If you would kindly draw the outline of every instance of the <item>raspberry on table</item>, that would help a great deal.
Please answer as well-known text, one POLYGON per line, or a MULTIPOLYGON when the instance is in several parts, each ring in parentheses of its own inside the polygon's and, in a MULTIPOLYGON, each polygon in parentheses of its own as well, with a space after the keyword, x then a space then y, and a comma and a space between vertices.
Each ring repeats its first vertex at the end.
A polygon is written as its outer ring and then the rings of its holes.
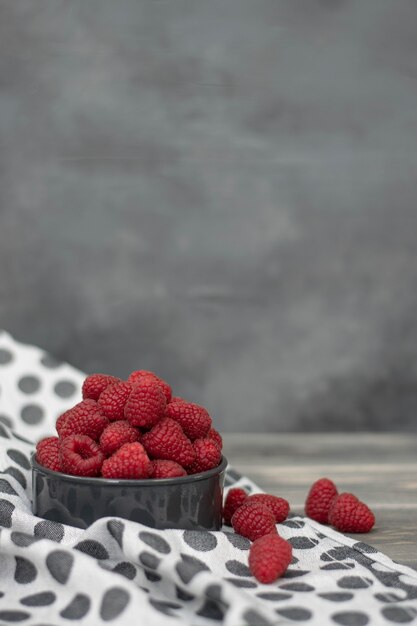
POLYGON ((157 376, 154 372, 145 370, 138 370, 131 373, 128 378, 128 382, 134 384, 142 382, 144 378, 154 380, 158 383, 161 388, 164 395, 168 404, 172 398, 172 390, 170 385, 164 380, 157 376))
POLYGON ((308 494, 305 505, 305 512, 307 516, 322 524, 328 524, 328 516, 330 507, 333 500, 338 494, 335 484, 329 478, 321 478, 313 484, 308 494))
POLYGON ((286 519, 288 515, 289 511, 289 505, 288 501, 283 498, 270 494, 260 493, 248 496, 247 503, 258 502, 266 506, 271 510, 275 517, 275 522, 280 523, 286 519))
POLYGON ((153 465, 148 456, 143 446, 138 442, 124 444, 114 454, 104 461, 102 468, 102 476, 106 478, 117 479, 145 479, 150 477, 153 469, 153 465))
POLYGON ((109 421, 101 412, 100 408, 96 401, 92 399, 87 399, 82 401, 67 411, 58 418, 56 425, 57 431, 61 439, 73 434, 81 434, 86 435, 97 441, 107 424, 108 425, 109 421))
POLYGON ((108 456, 113 454, 117 450, 126 443, 131 443, 139 440, 140 436, 140 431, 130 425, 130 423, 126 420, 117 420, 119 421, 112 422, 104 429, 100 437, 100 446, 103 453, 108 456))
POLYGON ((193 446, 196 456, 195 460, 189 469, 189 473, 192 474, 203 472, 218 466, 221 460, 222 454, 215 442, 209 438, 200 438, 193 441, 193 446))
POLYGON ((86 377, 82 386, 82 395, 83 399, 88 399, 98 400, 100 395, 109 385, 114 383, 121 382, 120 378, 110 375, 98 373, 94 373, 86 377))
POLYGON ((328 518, 330 523, 338 530, 342 532, 355 533, 366 533, 371 530, 375 523, 375 517, 373 513, 366 504, 360 501, 357 497, 350 493, 343 493, 334 499, 329 512, 328 518))
POLYGON ((36 459, 39 464, 45 467, 58 472, 60 471, 59 452, 60 441, 58 437, 47 437, 38 442, 36 449, 36 459))
POLYGON ((232 517, 234 513, 247 499, 248 495, 244 489, 240 488, 231 488, 228 492, 224 505, 223 510, 223 515, 224 523, 230 526, 232 517))
POLYGON ((244 502, 234 513, 231 520, 235 532, 253 541, 264 535, 277 533, 275 522, 275 517, 270 508, 262 504, 255 502, 250 503, 244 502))
POLYGON ((195 451, 191 442, 185 435, 180 425, 174 420, 170 418, 163 418, 149 431, 142 436, 141 442, 151 457, 155 459, 163 459, 176 461, 185 468, 191 467, 196 457, 195 451))
POLYGON ((192 441, 196 439, 205 437, 210 429, 212 421, 210 416, 206 409, 203 407, 194 403, 182 402, 170 402, 166 408, 166 416, 175 420, 179 423, 187 437, 192 441))
POLYGON ((104 456, 96 442, 86 435, 73 434, 64 438, 61 442, 59 449, 59 458, 61 471, 73 475, 90 477, 99 475, 103 462, 104 456))
POLYGON ((123 381, 118 383, 114 383, 108 386, 101 394, 98 400, 98 404, 100 407, 103 414, 111 421, 124 419, 124 409, 132 390, 132 384, 128 382, 123 381))
POLYGON ((216 444, 220 451, 222 451, 223 446, 223 442, 222 438, 220 434, 216 429, 212 427, 207 433, 207 437, 213 440, 216 444))
POLYGON ((153 470, 150 478, 158 479, 179 477, 188 475, 187 474, 186 470, 178 463, 174 461, 161 459, 153 460, 153 470))
POLYGON ((145 428, 150 428, 156 424, 164 415, 166 406, 166 398, 158 382, 149 376, 143 376, 138 382, 133 385, 132 391, 128 399, 124 408, 124 416, 130 423, 133 426, 145 428))
POLYGON ((277 534, 273 533, 262 536, 254 541, 250 548, 249 557, 249 568, 251 572, 259 582, 266 584, 272 583, 285 573, 292 559, 292 545, 277 534))

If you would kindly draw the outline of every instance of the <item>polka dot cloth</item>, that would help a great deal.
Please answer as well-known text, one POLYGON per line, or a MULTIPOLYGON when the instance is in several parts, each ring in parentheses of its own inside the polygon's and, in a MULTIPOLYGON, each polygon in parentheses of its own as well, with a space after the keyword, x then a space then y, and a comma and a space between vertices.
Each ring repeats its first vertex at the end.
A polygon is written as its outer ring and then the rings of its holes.
MULTIPOLYGON (((31 476, 29 460, 34 441, 52 432, 56 416, 79 399, 83 374, 65 364, 60 364, 39 349, 19 344, 4 332, 0 334, 0 625, 19 623, 31 626, 54 626, 75 623, 90 625, 159 626, 178 624, 182 626, 205 626, 217 624, 228 626, 269 626, 280 624, 363 626, 417 623, 417 572, 397 564, 369 545, 353 540, 302 517, 292 517, 279 526, 279 532, 292 543, 294 558, 285 576, 272 585, 262 585, 252 577, 247 566, 249 542, 226 527, 220 532, 179 531, 175 530, 156 531, 138 523, 110 517, 101 519, 84 530, 37 518, 31 513, 31 476)), ((226 479, 226 490, 238 484, 253 492, 260 490, 254 483, 229 468, 226 479)))

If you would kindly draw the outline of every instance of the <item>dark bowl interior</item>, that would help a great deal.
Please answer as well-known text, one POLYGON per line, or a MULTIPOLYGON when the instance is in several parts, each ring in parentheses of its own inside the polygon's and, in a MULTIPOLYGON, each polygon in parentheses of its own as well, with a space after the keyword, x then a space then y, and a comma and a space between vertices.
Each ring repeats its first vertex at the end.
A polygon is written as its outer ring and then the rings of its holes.
POLYGON ((222 523, 222 502, 224 477, 228 460, 223 456, 220 463, 217 467, 202 473, 183 477, 166 479, 128 480, 80 477, 52 471, 38 464, 34 454, 31 459, 33 482, 33 512, 36 516, 81 528, 85 528, 98 519, 109 516, 115 516, 139 522, 151 527, 161 529, 166 528, 219 530, 222 523))

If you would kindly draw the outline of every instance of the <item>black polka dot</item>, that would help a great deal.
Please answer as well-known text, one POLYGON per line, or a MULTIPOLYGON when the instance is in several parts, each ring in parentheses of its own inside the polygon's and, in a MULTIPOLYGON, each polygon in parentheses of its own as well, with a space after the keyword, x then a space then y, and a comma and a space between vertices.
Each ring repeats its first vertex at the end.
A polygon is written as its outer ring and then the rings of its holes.
POLYGON ((0 422, 9 428, 13 428, 13 420, 9 417, 3 414, 1 414, 0 417, 0 422))
POLYGON ((139 534, 139 538, 146 544, 162 554, 166 554, 170 553, 171 549, 167 541, 158 535, 154 533, 146 531, 140 531, 139 534))
POLYGON ((217 545, 217 540, 214 535, 207 531, 196 531, 186 530, 183 534, 183 539, 189 546, 198 551, 210 551, 214 549, 217 545))
POLYGON ((54 387, 54 391, 59 397, 64 398, 68 398, 75 394, 77 387, 72 381, 64 380, 56 383, 54 387))
POLYGON ((239 576, 245 576, 249 577, 252 575, 249 569, 245 564, 240 562, 241 561, 233 560, 228 560, 225 565, 228 571, 233 574, 239 576))
POLYGON ((17 583, 22 584, 27 584, 32 582, 36 578, 37 574, 37 570, 33 563, 27 559, 19 556, 15 557, 16 564, 14 578, 17 583))
POLYGON ((0 619, 9 622, 20 622, 25 620, 29 618, 30 614, 26 612, 22 611, 12 610, 2 610, 4 611, 0 611, 0 619))
POLYGON ((12 434, 13 438, 28 444, 33 445, 33 441, 31 441, 14 431, 12 431, 12 434))
POLYGON ((39 540, 39 538, 33 536, 26 533, 16 531, 11 533, 11 539, 14 544, 20 547, 25 547, 29 546, 35 542, 39 540))
POLYGON ((8 455, 10 459, 16 463, 24 469, 29 470, 31 467, 30 463, 28 459, 21 451, 14 449, 8 449, 7 451, 7 455, 8 455))
POLYGON ((20 600, 21 604, 28 606, 47 606, 52 604, 56 599, 56 594, 50 591, 46 591, 27 596, 20 600))
POLYGON ((367 615, 361 612, 351 611, 346 612, 342 612, 336 613, 332 615, 332 620, 337 624, 344 626, 365 626, 369 623, 369 619, 367 615))
POLYGON ((10 528, 12 524, 12 514, 15 508, 13 504, 6 500, 0 498, 0 526, 7 527, 5 528, 10 528))
POLYGON ((291 598, 292 594, 287 593, 273 592, 264 592, 262 593, 258 593, 257 596, 262 599, 275 602, 278 601, 283 601, 291 598))
POLYGON ((45 354, 41 359, 40 361, 43 366, 48 368, 49 369, 55 369, 62 365, 62 362, 56 359, 56 358, 49 354, 45 354))
POLYGON ((61 584, 65 584, 69 577, 72 569, 74 558, 69 552, 65 552, 61 550, 55 550, 48 555, 46 559, 46 564, 49 571, 54 579, 61 584))
POLYGON ((154 555, 148 552, 145 551, 139 554, 139 559, 142 564, 146 567, 150 568, 151 569, 157 569, 158 566, 160 562, 160 559, 154 555))
POLYGON ((389 603, 402 601, 406 599, 407 596, 404 597, 396 593, 376 593, 374 597, 381 602, 389 603))
POLYGON ((143 572, 146 578, 151 582, 158 582, 160 581, 162 577, 160 575, 153 571, 148 570, 144 570, 143 572))
POLYGON ((272 626, 272 623, 259 613, 259 612, 252 609, 248 609, 243 615, 243 619, 244 618, 248 626, 272 626))
POLYGON ((309 592, 314 591, 314 587, 305 583, 301 583, 295 582, 293 583, 289 583, 281 585, 280 586, 281 589, 284 589, 289 591, 302 592, 309 592))
POLYGON ((332 602, 342 602, 351 600, 354 596, 352 593, 346 592, 329 592, 327 593, 319 593, 318 595, 322 598, 328 600, 332 602))
POLYGON ((308 610, 300 607, 287 607, 289 608, 276 609, 276 613, 286 618, 296 621, 304 621, 308 620, 312 617, 312 613, 308 610))
POLYGON ((412 607, 385 607, 381 612, 384 617, 389 621, 396 623, 408 623, 414 620, 417 614, 417 610, 412 607))
POLYGON ((44 412, 41 406, 34 404, 29 404, 24 406, 21 410, 21 418, 26 424, 33 425, 39 424, 43 420, 44 412))
POLYGON ((210 585, 206 587, 205 592, 206 597, 214 601, 222 604, 226 606, 227 606, 227 604, 223 598, 221 585, 217 584, 210 584, 210 585))
POLYGON ((351 546, 355 549, 360 551, 360 552, 368 554, 369 553, 377 553, 377 551, 374 547, 367 544, 363 542, 358 542, 351 546))
POLYGON ((157 610, 166 615, 171 616, 176 615, 171 609, 178 609, 182 607, 180 605, 172 602, 159 600, 155 599, 156 598, 148 597, 149 601, 152 606, 157 610))
POLYGON ((250 546, 250 541, 246 538, 238 534, 234 533, 225 532, 224 534, 229 542, 235 547, 241 550, 249 550, 250 546))
POLYGON ((9 495, 18 495, 17 493, 7 480, 0 478, 0 492, 5 493, 9 495))
POLYGON ((111 520, 107 522, 107 528, 112 537, 117 541, 118 545, 122 548, 123 535, 124 529, 124 525, 121 521, 117 520, 111 520))
POLYGON ((186 602, 194 600, 195 596, 189 593, 180 587, 176 585, 176 592, 177 598, 181 600, 186 602))
POLYGON ((310 573, 310 571, 306 570, 291 569, 290 567, 285 573, 283 577, 284 578, 288 579, 297 578, 305 575, 310 573))
POLYGON ((34 530, 34 534, 36 537, 48 539, 56 542, 60 542, 64 536, 64 526, 60 523, 47 520, 36 523, 34 530))
POLYGON ((2 348, 0 348, 0 365, 5 365, 9 363, 13 360, 13 354, 9 350, 2 348))
POLYGON ((95 540, 88 539, 76 544, 75 549, 76 549, 96 559, 108 559, 109 555, 107 551, 103 545, 95 540))
POLYGON ((205 617, 212 620, 223 621, 224 617, 224 610, 215 602, 209 599, 206 599, 202 607, 197 611, 197 615, 202 616, 200 617, 205 617))
POLYGON ((0 426, 0 436, 4 438, 10 439, 10 436, 5 428, 1 423, 0 426))
POLYGON ((130 596, 128 592, 122 588, 114 587, 105 592, 102 601, 100 609, 100 616, 105 621, 109 621, 114 619, 122 613, 130 601, 130 596))
POLYGON ((225 578, 227 579, 224 579, 228 581, 236 587, 243 588, 254 588, 258 586, 256 582, 244 579, 225 578))
POLYGON ((292 537, 288 539, 288 540, 292 545, 294 549, 311 549, 313 548, 319 543, 318 540, 309 538, 307 537, 299 536, 295 536, 297 537, 292 537))
POLYGON ((90 599, 86 595, 82 594, 77 594, 66 608, 60 612, 61 616, 67 619, 74 620, 79 620, 83 618, 88 612, 90 608, 90 599))
POLYGON ((345 570, 352 569, 356 568, 354 563, 330 563, 320 568, 322 570, 345 570))
POLYGON ((136 575, 136 570, 134 566, 130 563, 128 562, 123 562, 119 563, 114 567, 112 571, 121 575, 130 580, 134 579, 136 575))
POLYGON ((305 526, 305 522, 300 520, 286 520, 280 523, 283 525, 290 528, 297 529, 303 528, 305 526))
POLYGON ((24 475, 18 468, 11 466, 4 470, 4 473, 8 474, 17 480, 24 489, 26 489, 27 483, 26 479, 24 475))
POLYGON ((26 394, 31 394, 36 392, 39 390, 41 382, 38 378, 34 376, 29 375, 27 376, 23 376, 18 382, 18 386, 21 391, 26 394))
POLYGON ((207 565, 198 559, 194 557, 185 554, 181 554, 181 561, 176 564, 176 570, 179 576, 184 583, 188 584, 193 577, 202 571, 210 571, 207 565))
POLYGON ((356 576, 346 576, 341 578, 337 583, 340 588, 349 589, 360 589, 367 588, 373 584, 372 579, 356 576))

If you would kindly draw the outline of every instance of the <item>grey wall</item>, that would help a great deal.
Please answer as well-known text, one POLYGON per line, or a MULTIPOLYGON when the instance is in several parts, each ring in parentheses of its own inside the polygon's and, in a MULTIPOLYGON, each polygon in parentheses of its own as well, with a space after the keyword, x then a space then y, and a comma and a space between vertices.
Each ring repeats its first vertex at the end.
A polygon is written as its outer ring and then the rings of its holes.
POLYGON ((413 0, 91 0, 0 1, 0 252, 1 274, 0 325, 22 340, 36 343, 87 371, 107 371, 122 375, 136 367, 152 368, 174 383, 177 392, 207 405, 223 430, 417 429, 417 176, 417 3, 413 0))

